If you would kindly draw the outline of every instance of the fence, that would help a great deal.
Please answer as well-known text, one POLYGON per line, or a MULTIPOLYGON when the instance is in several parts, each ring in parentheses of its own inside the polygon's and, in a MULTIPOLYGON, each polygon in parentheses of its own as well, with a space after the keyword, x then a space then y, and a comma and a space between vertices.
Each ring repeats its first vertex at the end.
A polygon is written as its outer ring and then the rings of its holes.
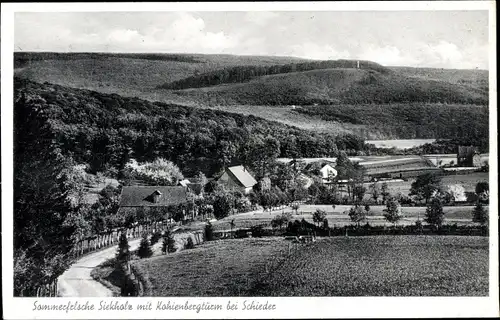
MULTIPOLYGON (((77 241, 74 251, 74 258, 76 259, 90 253, 100 250, 108 248, 117 244, 122 233, 125 233, 129 240, 140 238, 143 233, 151 233, 164 231, 168 228, 179 225, 179 222, 171 222, 167 223, 160 222, 142 225, 139 225, 129 228, 111 230, 111 231, 88 237, 77 241)), ((40 286, 35 289, 33 294, 37 297, 58 297, 58 288, 57 279, 50 283, 40 286)))
POLYGON ((87 237, 78 241, 75 247, 74 253, 76 258, 92 252, 110 247, 118 243, 121 235, 124 231, 128 240, 140 238, 143 233, 153 233, 158 231, 160 232, 164 231, 168 228, 179 225, 179 222, 165 223, 160 222, 158 223, 139 225, 130 228, 122 229, 115 229, 111 231, 97 235, 87 237))

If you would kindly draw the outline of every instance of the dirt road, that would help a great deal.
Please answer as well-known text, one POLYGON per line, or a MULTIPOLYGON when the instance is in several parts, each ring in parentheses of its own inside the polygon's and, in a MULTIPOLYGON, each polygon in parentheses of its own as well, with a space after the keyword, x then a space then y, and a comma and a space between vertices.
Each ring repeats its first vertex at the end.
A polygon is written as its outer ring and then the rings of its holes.
MULTIPOLYGON (((93 279, 90 274, 92 269, 115 255, 118 246, 112 246, 112 247, 92 253, 81 258, 59 277, 58 282, 59 296, 64 297, 105 297, 112 296, 111 291, 103 285, 93 279)), ((129 241, 130 249, 134 250, 138 248, 140 241, 140 239, 129 241)))

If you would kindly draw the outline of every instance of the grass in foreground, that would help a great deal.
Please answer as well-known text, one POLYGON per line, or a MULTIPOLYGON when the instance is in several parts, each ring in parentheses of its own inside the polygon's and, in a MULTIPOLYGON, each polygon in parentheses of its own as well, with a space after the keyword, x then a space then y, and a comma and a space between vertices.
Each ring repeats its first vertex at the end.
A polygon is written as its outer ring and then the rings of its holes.
POLYGON ((273 259, 284 256, 288 249, 288 243, 281 239, 271 238, 255 239, 237 239, 209 242, 190 250, 182 251, 174 254, 138 261, 139 268, 147 277, 152 286, 151 290, 152 296, 235 296, 242 295, 251 288, 265 270, 268 263, 273 259))
POLYGON ((342 237, 323 239, 301 248, 287 257, 288 243, 281 239, 274 238, 258 239, 235 239, 208 243, 187 251, 137 262, 150 281, 152 296, 365 296, 484 296, 488 294, 488 237, 422 236, 378 236, 374 237, 342 237))
POLYGON ((484 296, 488 294, 488 237, 421 236, 379 236, 377 237, 354 237, 325 239, 301 250, 278 269, 252 293, 258 296, 429 296, 484 296))

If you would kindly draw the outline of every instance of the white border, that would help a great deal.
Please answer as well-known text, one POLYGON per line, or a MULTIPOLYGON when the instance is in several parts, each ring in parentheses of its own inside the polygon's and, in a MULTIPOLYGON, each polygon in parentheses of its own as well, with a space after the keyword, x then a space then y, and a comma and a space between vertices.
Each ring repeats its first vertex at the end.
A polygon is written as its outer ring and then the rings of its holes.
MULTIPOLYGON (((341 317, 345 318, 398 317, 462 317, 499 316, 498 267, 498 192, 497 179, 498 175, 497 152, 497 134, 496 107, 497 103, 496 80, 496 26, 495 1, 478 1, 374 2, 274 2, 258 3, 252 2, 230 3, 201 2, 195 3, 62 3, 35 3, 1 4, 1 76, 2 92, 1 96, 2 172, 2 236, 3 240, 2 253, 2 295, 5 319, 27 318, 74 319, 95 318, 103 319, 118 318, 298 318, 341 317), (13 22, 14 12, 69 12, 84 11, 88 12, 111 11, 417 11, 420 10, 489 10, 489 24, 490 54, 489 58, 490 108, 490 186, 491 190, 490 217, 490 297, 388 297, 372 298, 368 297, 350 298, 265 298, 189 298, 190 303, 199 303, 206 301, 226 305, 228 300, 235 301, 252 300, 264 302, 269 301, 278 305, 275 311, 235 311, 211 312, 169 311, 147 312, 137 311, 49 312, 33 312, 33 302, 37 299, 40 303, 47 302, 89 301, 95 303, 97 307, 101 301, 108 301, 112 299, 20 298, 13 298, 13 249, 12 245, 13 179, 13 112, 12 107, 13 91, 13 22)), ((168 300, 182 304, 188 298, 136 298, 127 300, 135 302, 168 300)), ((116 298, 112 300, 126 301, 126 298, 116 298)))

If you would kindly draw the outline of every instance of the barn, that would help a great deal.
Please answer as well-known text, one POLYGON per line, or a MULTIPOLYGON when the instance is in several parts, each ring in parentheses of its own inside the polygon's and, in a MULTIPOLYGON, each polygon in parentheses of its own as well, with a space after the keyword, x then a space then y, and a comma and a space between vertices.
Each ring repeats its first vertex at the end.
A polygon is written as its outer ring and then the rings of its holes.
POLYGON ((236 191, 240 191, 245 194, 250 193, 253 189, 253 187, 258 183, 255 179, 245 167, 241 165, 237 166, 233 166, 226 169, 222 175, 218 180, 223 186, 229 190, 236 191))
POLYGON ((146 215, 154 210, 160 210, 164 212, 168 212, 172 210, 173 207, 185 204, 191 201, 192 197, 187 188, 182 186, 124 186, 120 198, 118 214, 126 214, 132 212, 130 211, 136 212, 143 209, 146 215))

